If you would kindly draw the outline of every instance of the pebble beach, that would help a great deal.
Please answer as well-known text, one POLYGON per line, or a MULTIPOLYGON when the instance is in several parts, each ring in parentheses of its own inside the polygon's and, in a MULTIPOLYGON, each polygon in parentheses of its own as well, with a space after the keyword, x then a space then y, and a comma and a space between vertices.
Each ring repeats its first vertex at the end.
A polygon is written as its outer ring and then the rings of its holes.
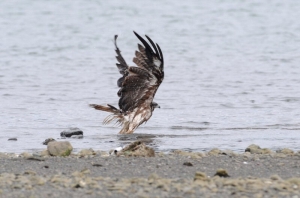
POLYGON ((45 151, 38 153, 9 154, 5 153, 0 153, 0 197, 110 197, 291 197, 295 198, 300 197, 300 152, 296 152, 289 149, 284 149, 276 151, 261 148, 255 145, 250 145, 243 154, 228 150, 222 151, 216 148, 208 152, 191 152, 176 150, 168 153, 156 152, 154 157, 147 157, 124 155, 112 155, 103 151, 95 151, 91 149, 86 149, 76 153, 72 153, 66 157, 48 156, 45 151))

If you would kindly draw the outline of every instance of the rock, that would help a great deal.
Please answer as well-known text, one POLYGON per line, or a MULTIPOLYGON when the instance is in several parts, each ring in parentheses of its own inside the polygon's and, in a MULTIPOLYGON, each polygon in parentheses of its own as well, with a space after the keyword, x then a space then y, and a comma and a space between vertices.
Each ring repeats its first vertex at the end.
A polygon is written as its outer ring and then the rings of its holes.
POLYGON ((127 146, 117 153, 117 156, 124 155, 124 156, 145 157, 154 157, 155 155, 155 153, 153 149, 149 147, 146 146, 145 143, 144 143, 140 141, 136 141, 127 146))
POLYGON ((230 177, 226 170, 224 169, 218 169, 214 176, 225 177, 230 177))
POLYGON ((208 179, 207 175, 205 173, 201 172, 196 172, 194 177, 194 181, 199 180, 203 181, 207 181, 208 179))
POLYGON ((277 150, 276 153, 280 153, 288 155, 294 155, 294 151, 290 149, 286 148, 282 148, 284 149, 277 150))
POLYGON ((25 158, 29 158, 33 156, 32 154, 27 152, 24 152, 19 155, 25 158))
POLYGON ((261 150, 261 149, 258 145, 252 144, 246 148, 245 151, 246 152, 250 152, 252 154, 260 154, 261 150))
POLYGON ((99 151, 95 151, 96 153, 96 155, 98 155, 102 157, 109 157, 109 153, 105 151, 97 150, 99 151))
POLYGON ((69 156, 71 153, 73 149, 72 145, 67 141, 51 141, 53 142, 49 142, 47 146, 47 149, 50 155, 55 156, 69 156))
POLYGON ((0 159, 7 158, 9 158, 7 154, 0 152, 0 159))
POLYGON ((263 149, 257 145, 253 144, 252 144, 246 148, 245 151, 246 152, 250 152, 252 154, 270 154, 273 152, 269 149, 263 148, 263 149))
POLYGON ((46 160, 40 157, 34 156, 26 158, 27 160, 40 161, 44 161, 46 160))
POLYGON ((102 167, 104 165, 97 163, 92 163, 92 166, 98 167, 102 167))
POLYGON ((36 172, 35 172, 31 170, 27 170, 22 174, 27 175, 36 175, 36 172))
POLYGON ((217 156, 223 153, 222 152, 221 150, 217 148, 214 148, 208 152, 208 155, 211 156, 217 156))
POLYGON ((225 155, 229 156, 234 157, 238 156, 238 154, 228 149, 224 150, 223 150, 221 154, 224 155, 225 155))
POLYGON ((174 150, 173 153, 177 155, 186 156, 190 157, 194 159, 198 159, 203 157, 206 156, 202 153, 196 152, 189 152, 181 150, 174 150))
POLYGON ((50 154, 48 150, 46 149, 42 151, 41 150, 40 155, 41 157, 50 156, 50 154))
POLYGON ((83 131, 78 128, 69 128, 69 129, 62 131, 60 134, 61 137, 66 137, 79 138, 83 138, 83 131))
POLYGON ((43 145, 48 145, 49 142, 56 141, 54 138, 47 138, 43 143, 43 145))
POLYGON ((92 155, 96 155, 96 153, 93 149, 89 148, 91 149, 84 149, 79 152, 78 155, 81 157, 92 155))
POLYGON ((17 138, 9 138, 8 141, 17 141, 17 138))
POLYGON ((262 154, 271 154, 273 152, 271 150, 267 148, 263 148, 262 150, 262 154))
POLYGON ((188 166, 192 166, 194 165, 190 162, 184 162, 183 165, 188 166))
POLYGON ((269 178, 272 180, 283 180, 277 175, 273 175, 269 178))

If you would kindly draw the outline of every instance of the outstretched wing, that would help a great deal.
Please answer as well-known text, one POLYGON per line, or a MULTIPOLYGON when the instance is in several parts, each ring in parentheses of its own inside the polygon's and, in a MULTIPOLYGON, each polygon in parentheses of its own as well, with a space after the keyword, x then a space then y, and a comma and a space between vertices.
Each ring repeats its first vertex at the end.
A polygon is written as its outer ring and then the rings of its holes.
POLYGON ((118 47, 116 42, 118 37, 118 35, 115 35, 114 42, 116 48, 115 50, 117 55, 116 58, 117 59, 119 63, 116 63, 117 66, 119 70, 120 74, 122 74, 122 76, 117 82, 118 87, 121 87, 123 82, 125 78, 128 74, 128 66, 126 62, 123 57, 122 58, 121 52, 118 47))
POLYGON ((143 104, 144 105, 149 106, 153 100, 155 94, 164 77, 163 64, 164 66, 163 56, 162 52, 158 44, 154 44, 154 43, 147 35, 146 37, 149 41, 152 47, 140 36, 135 32, 134 33, 143 44, 144 46, 138 44, 139 51, 136 51, 133 61, 139 67, 129 67, 121 56, 120 51, 116 44, 117 61, 118 59, 119 64, 117 64, 119 70, 123 77, 118 80, 118 84, 122 88, 118 91, 119 101, 119 106, 122 111, 125 112, 131 111, 137 107, 143 104))

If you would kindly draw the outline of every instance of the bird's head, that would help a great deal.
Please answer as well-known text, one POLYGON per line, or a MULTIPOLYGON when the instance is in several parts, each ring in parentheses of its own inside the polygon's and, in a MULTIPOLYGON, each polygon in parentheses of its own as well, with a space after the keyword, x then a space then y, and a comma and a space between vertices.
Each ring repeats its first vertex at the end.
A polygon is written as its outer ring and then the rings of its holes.
POLYGON ((156 102, 152 102, 151 104, 151 108, 153 112, 155 108, 160 108, 160 107, 156 102))

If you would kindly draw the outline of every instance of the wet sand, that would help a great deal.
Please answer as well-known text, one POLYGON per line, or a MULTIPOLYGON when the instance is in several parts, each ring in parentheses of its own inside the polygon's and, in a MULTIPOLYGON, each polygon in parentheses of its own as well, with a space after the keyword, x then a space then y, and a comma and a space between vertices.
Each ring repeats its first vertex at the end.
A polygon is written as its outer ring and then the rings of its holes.
POLYGON ((222 151, 215 149, 206 153, 191 153, 183 151, 177 151, 170 153, 156 153, 154 157, 137 157, 111 156, 104 152, 97 151, 92 154, 73 154, 68 157, 55 157, 24 153, 20 155, 0 153, 0 197, 118 197, 244 197, 300 197, 300 152, 295 152, 288 150, 283 150, 279 152, 268 151, 267 154, 252 154, 248 152, 238 154, 231 151, 222 151), (219 169, 223 169, 228 173, 229 177, 214 176, 219 169))

